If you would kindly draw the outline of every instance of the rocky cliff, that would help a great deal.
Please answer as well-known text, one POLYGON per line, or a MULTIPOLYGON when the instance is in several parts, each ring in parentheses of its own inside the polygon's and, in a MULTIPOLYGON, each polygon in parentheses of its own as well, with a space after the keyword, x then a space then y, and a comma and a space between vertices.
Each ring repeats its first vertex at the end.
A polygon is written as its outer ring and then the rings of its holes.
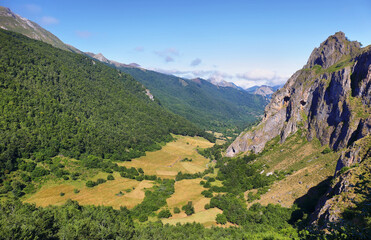
POLYGON ((370 201, 371 185, 369 180, 371 175, 371 45, 362 49, 358 42, 348 40, 342 32, 338 32, 322 43, 319 48, 314 49, 306 65, 292 76, 282 89, 273 94, 271 101, 266 107, 264 117, 259 125, 248 131, 242 133, 227 149, 226 156, 234 156, 240 153, 261 152, 267 142, 277 136, 284 142, 287 137, 301 129, 309 141, 315 138, 319 139, 322 145, 327 145, 335 151, 341 151, 340 157, 337 162, 334 178, 327 192, 322 196, 310 218, 311 223, 320 228, 328 228, 332 226, 339 226, 343 228, 351 226, 363 227, 371 213, 370 201))
POLYGON ((319 48, 314 49, 306 65, 289 79, 283 88, 274 93, 270 102, 265 109, 265 114, 260 124, 248 131, 243 133, 228 147, 226 155, 231 157, 237 154, 252 151, 256 153, 261 152, 267 142, 278 135, 283 143, 287 137, 295 132, 300 128, 304 129, 308 141, 318 137, 322 145, 328 145, 335 151, 351 145, 355 141, 370 133, 370 107, 371 47, 362 48, 358 42, 348 40, 343 32, 337 32, 322 43, 319 48))

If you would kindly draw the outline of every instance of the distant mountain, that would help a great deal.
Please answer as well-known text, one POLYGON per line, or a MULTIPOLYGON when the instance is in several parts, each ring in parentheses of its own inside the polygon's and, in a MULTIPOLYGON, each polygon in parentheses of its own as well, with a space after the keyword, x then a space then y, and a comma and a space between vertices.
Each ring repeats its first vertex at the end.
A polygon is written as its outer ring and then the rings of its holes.
POLYGON ((139 68, 140 66, 140 65, 135 63, 127 64, 120 63, 112 60, 107 59, 102 53, 95 54, 90 52, 84 52, 84 54, 85 54, 104 63, 111 65, 117 68, 122 67, 128 67, 128 68, 132 67, 139 68))
POLYGON ((167 108, 173 112, 182 116, 208 130, 219 131, 224 131, 227 129, 242 129, 247 125, 257 120, 262 115, 262 110, 267 102, 264 98, 249 93, 232 83, 224 81, 220 82, 198 78, 192 79, 186 79, 140 68, 140 66, 135 64, 123 64, 105 58, 102 54, 85 53, 93 58, 103 62, 133 76, 137 80, 146 86, 157 99, 167 108))
POLYGON ((266 104, 266 100, 260 96, 251 94, 237 88, 217 86, 206 80, 200 78, 189 80, 144 69, 123 66, 118 68, 122 71, 131 75, 140 82, 146 86, 161 103, 164 106, 173 112, 182 116, 206 129, 216 131, 226 131, 226 129, 242 129, 248 124, 254 122, 260 118, 263 109, 266 104))
POLYGON ((218 81, 214 79, 210 78, 211 79, 205 79, 208 81, 213 84, 217 86, 224 87, 229 87, 242 90, 244 89, 240 87, 231 82, 228 82, 224 80, 220 81, 218 81))
POLYGON ((278 89, 282 87, 282 85, 270 86, 264 85, 260 85, 262 86, 255 86, 245 89, 248 92, 254 94, 263 96, 270 99, 273 93, 278 90, 278 89))
POLYGON ((36 23, 29 20, 14 13, 8 8, 0 6, 0 28, 11 31, 19 33, 33 39, 42 41, 52 45, 53 46, 65 50, 78 53, 82 53, 81 51, 69 45, 64 43, 58 38, 54 35, 40 26, 36 23))

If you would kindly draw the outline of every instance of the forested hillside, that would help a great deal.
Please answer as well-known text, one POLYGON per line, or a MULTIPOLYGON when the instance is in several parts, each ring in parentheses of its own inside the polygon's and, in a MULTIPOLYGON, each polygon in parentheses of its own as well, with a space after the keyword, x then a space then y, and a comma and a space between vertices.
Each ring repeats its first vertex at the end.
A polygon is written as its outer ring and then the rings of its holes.
POLYGON ((130 76, 85 56, 61 50, 39 41, 32 40, 22 35, 0 29, 0 166, 1 174, 14 170, 17 166, 17 158, 32 158, 38 161, 60 154, 67 156, 78 158, 83 154, 96 156, 114 160, 126 160, 143 155, 146 150, 152 150, 161 148, 159 143, 168 141, 172 139, 171 133, 190 135, 208 135, 183 118, 169 112, 145 95, 145 88, 130 76))
POLYGON ((248 124, 256 121, 262 113, 266 104, 266 100, 261 96, 254 95, 241 90, 229 87, 220 87, 202 79, 198 79, 190 80, 138 68, 126 67, 119 67, 120 70, 129 74, 149 88, 152 93, 160 100, 162 104, 173 112, 182 116, 204 128, 210 130, 224 132, 228 129, 234 129, 238 132, 243 130, 248 124))

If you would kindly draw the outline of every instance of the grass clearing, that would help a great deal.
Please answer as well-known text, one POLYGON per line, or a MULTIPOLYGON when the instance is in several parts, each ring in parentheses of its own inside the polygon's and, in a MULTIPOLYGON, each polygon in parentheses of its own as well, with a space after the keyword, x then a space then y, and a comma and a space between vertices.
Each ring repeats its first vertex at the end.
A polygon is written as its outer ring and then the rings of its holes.
POLYGON ((170 178, 174 179, 177 173, 180 171, 184 173, 195 173, 204 171, 209 160, 197 153, 197 148, 205 148, 212 147, 214 144, 203 138, 199 137, 194 137, 175 135, 176 141, 171 142, 166 144, 161 150, 153 152, 146 152, 146 156, 141 157, 128 162, 121 162, 117 165, 129 167, 142 168, 147 175, 156 175, 162 178, 170 178), (181 162, 183 158, 189 158, 193 160, 190 162, 181 162))
POLYGON ((206 198, 200 193, 206 189, 204 187, 199 184, 201 180, 200 178, 196 179, 186 179, 179 181, 175 182, 175 191, 173 195, 169 198, 167 200, 167 204, 170 209, 172 209, 179 206, 180 210, 183 205, 187 204, 188 201, 192 201, 194 206, 195 210, 196 213, 200 211, 204 210, 204 205, 210 201, 211 200, 206 198))
MULTIPOLYGON (((38 206, 58 205, 62 205, 69 199, 76 200, 82 205, 100 205, 111 206, 117 209, 124 206, 131 208, 143 201, 145 194, 145 188, 152 188, 152 181, 143 181, 141 182, 134 180, 123 178, 117 173, 114 174, 115 180, 109 181, 92 188, 85 187, 85 182, 81 181, 68 181, 62 184, 58 183, 49 183, 44 185, 39 191, 25 199, 25 202, 34 203, 38 206), (120 191, 124 194, 121 196, 116 196, 120 191), (78 189, 80 193, 74 193, 74 189, 78 189), (61 191, 66 194, 64 196, 60 196, 61 191), (130 189, 132 190, 130 192, 124 191, 130 189)), ((103 178, 109 174, 106 173, 100 173, 91 180, 95 180, 99 178, 103 178)))
POLYGON ((187 223, 191 223, 195 222, 203 224, 205 227, 209 227, 217 225, 215 220, 217 215, 222 213, 222 210, 215 208, 211 208, 213 209, 204 210, 200 212, 196 212, 196 213, 190 216, 186 216, 181 218, 177 218, 177 216, 174 216, 168 219, 164 219, 161 221, 165 224, 168 224, 175 225, 178 223, 184 224, 187 223))

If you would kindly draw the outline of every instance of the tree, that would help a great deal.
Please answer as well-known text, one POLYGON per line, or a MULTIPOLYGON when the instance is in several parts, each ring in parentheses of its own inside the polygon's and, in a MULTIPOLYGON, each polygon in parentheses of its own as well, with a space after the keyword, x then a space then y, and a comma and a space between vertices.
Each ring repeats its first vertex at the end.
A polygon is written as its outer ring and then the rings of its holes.
POLYGON ((188 216, 193 214, 195 212, 194 209, 192 202, 193 201, 189 201, 187 204, 182 207, 182 211, 183 209, 188 216))
POLYGON ((227 219, 225 215, 223 214, 217 214, 216 218, 216 222, 219 224, 223 224, 223 225, 227 223, 227 219))
POLYGON ((167 209, 163 210, 161 210, 158 215, 158 218, 168 218, 172 216, 171 212, 167 209))

